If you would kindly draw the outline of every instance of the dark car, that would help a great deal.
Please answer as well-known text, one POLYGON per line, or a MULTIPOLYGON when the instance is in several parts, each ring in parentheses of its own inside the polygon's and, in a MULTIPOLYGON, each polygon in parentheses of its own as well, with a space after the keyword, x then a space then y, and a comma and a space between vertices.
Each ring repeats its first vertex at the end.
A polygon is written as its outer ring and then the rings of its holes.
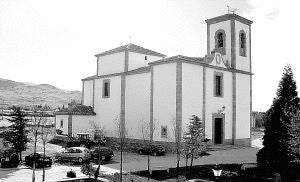
POLYGON ((113 151, 110 148, 106 147, 96 147, 90 150, 91 152, 91 159, 94 160, 99 160, 99 156, 101 160, 105 160, 107 161, 111 160, 111 159, 114 155, 113 151))
POLYGON ((13 167, 17 167, 20 161, 19 162, 19 157, 16 151, 12 149, 4 148, 5 149, 0 148, 0 167, 4 167, 2 168, 8 167, 6 168, 13 167))
MULTIPOLYGON (((47 154, 44 158, 44 153, 42 152, 36 152, 36 158, 35 162, 36 161, 35 165, 37 168, 42 167, 44 163, 44 166, 48 166, 51 167, 52 163, 52 161, 51 157, 47 156, 47 154)), ((34 157, 34 153, 31 154, 25 157, 25 164, 32 167, 33 165, 34 157)))
POLYGON ((166 151, 162 145, 156 144, 151 144, 149 145, 145 145, 142 147, 138 149, 138 153, 141 154, 143 154, 148 155, 148 154, 156 156, 161 155, 165 155, 166 151))

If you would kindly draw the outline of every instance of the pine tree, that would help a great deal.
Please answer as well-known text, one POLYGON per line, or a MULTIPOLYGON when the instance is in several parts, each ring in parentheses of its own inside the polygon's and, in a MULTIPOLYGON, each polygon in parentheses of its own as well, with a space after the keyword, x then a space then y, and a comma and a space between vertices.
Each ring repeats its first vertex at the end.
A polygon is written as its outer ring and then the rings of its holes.
POLYGON ((204 121, 199 118, 198 116, 194 115, 192 115, 191 119, 190 117, 190 122, 188 126, 188 132, 185 134, 189 136, 189 137, 184 139, 186 144, 186 145, 183 150, 187 150, 188 154, 187 157, 192 159, 191 160, 190 163, 190 167, 192 167, 193 163, 193 159, 198 157, 201 156, 202 153, 206 151, 207 147, 207 143, 205 138, 204 129, 204 121))
POLYGON ((25 113, 22 111, 20 107, 17 107, 13 106, 13 112, 8 120, 8 121, 12 123, 9 130, 5 133, 4 140, 5 141, 9 143, 15 151, 16 150, 19 154, 20 160, 22 160, 22 156, 21 152, 25 150, 26 150, 26 145, 29 141, 27 134, 29 133, 29 131, 26 127, 28 120, 26 117, 25 113))
POLYGON ((294 161, 297 157, 296 149, 297 145, 297 132, 293 126, 293 118, 296 114, 299 109, 299 101, 298 94, 296 90, 296 83, 293 78, 293 73, 291 68, 288 64, 284 69, 284 72, 277 91, 277 95, 274 99, 271 108, 266 112, 265 123, 265 134, 263 138, 263 143, 264 147, 257 153, 257 162, 259 166, 276 170, 280 170, 284 169, 288 166, 290 162, 294 161))

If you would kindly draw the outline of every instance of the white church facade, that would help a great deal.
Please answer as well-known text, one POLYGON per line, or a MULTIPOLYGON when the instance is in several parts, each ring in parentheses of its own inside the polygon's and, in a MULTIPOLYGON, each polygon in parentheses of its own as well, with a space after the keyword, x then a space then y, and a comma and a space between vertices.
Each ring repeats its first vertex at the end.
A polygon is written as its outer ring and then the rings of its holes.
POLYGON ((180 55, 171 57, 167 57, 163 54, 132 44, 125 45, 96 55, 97 61, 97 75, 82 79, 82 105, 89 106, 88 112, 57 112, 56 119, 56 128, 62 130, 67 134, 75 136, 78 132, 88 132, 92 121, 102 127, 108 137, 116 137, 119 123, 122 131, 126 131, 126 137, 134 139, 142 139, 146 126, 149 131, 150 138, 154 141, 167 142, 174 141, 174 131, 179 131, 182 136, 192 115, 196 115, 205 122, 205 135, 215 144, 251 145, 250 125, 252 106, 252 82, 251 55, 251 27, 252 21, 235 14, 227 14, 206 20, 207 26, 207 55, 203 57, 189 57, 180 55))

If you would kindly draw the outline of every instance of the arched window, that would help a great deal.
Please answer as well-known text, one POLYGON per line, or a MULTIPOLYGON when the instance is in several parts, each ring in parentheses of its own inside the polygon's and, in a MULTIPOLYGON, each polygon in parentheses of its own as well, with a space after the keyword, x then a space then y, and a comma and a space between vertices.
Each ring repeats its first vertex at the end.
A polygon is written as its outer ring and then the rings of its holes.
POLYGON ((223 38, 223 34, 221 31, 219 34, 218 32, 217 39, 218 37, 218 42, 217 47, 219 48, 223 48, 223 40, 224 42, 223 38))
POLYGON ((242 56, 246 57, 246 34, 244 30, 241 30, 239 34, 239 50, 240 56, 242 56))
POLYGON ((220 29, 217 32, 216 30, 215 37, 215 49, 217 49, 221 54, 225 55, 226 53, 226 35, 224 30, 220 29))

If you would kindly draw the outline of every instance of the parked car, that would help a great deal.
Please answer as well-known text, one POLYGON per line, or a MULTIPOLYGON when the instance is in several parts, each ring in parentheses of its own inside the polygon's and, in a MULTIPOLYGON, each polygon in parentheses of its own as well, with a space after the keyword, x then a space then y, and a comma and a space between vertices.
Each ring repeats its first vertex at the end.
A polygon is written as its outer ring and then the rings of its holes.
POLYGON ((4 148, 0 148, 0 167, 4 168, 17 167, 19 163, 20 162, 19 157, 16 151, 12 149, 4 148))
MULTIPOLYGON (((52 160, 50 156, 45 155, 45 156, 44 158, 44 153, 42 152, 36 152, 36 158, 35 162, 36 161, 35 165, 37 168, 42 167, 43 167, 43 163, 44 165, 45 166, 49 166, 50 168, 52 164, 52 160)), ((32 167, 33 166, 34 158, 34 153, 31 154, 25 157, 25 164, 32 167)))
POLYGON ((105 160, 107 161, 111 160, 111 159, 114 155, 113 151, 108 147, 96 147, 92 149, 91 150, 91 158, 92 160, 96 160, 98 161, 99 159, 99 155, 101 159, 101 160, 105 160))
POLYGON ((68 148, 62 152, 56 154, 56 158, 61 162, 65 160, 68 161, 73 161, 77 162, 82 163, 85 161, 89 161, 91 157, 90 150, 84 147, 72 147, 68 148))
POLYGON ((162 145, 156 144, 152 144, 148 145, 145 145, 138 149, 138 153, 141 154, 143 154, 148 155, 148 154, 156 156, 159 155, 165 155, 166 151, 162 145))

